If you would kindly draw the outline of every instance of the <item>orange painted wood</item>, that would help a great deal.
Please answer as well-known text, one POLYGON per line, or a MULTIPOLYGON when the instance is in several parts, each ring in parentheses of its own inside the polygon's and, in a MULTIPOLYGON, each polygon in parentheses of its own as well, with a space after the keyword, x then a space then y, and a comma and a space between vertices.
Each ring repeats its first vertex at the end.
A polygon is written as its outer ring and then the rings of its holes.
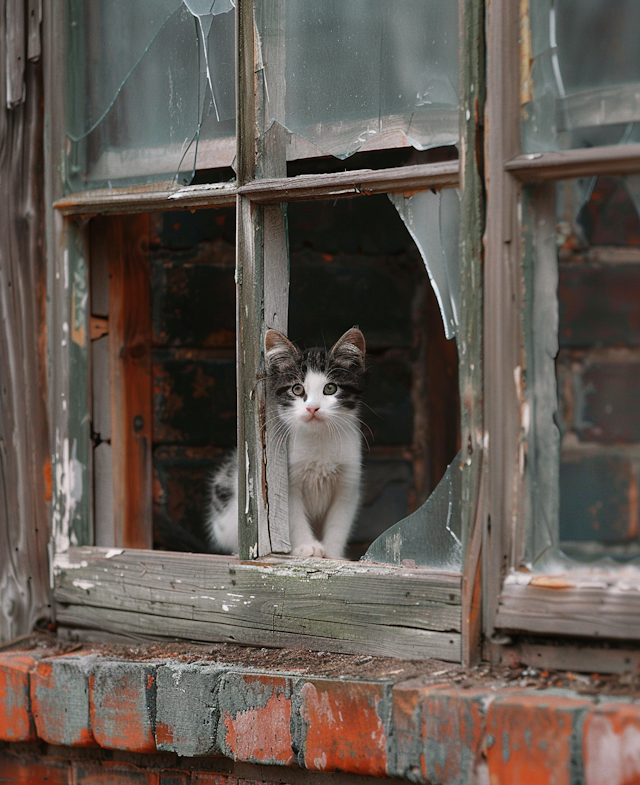
POLYGON ((109 250, 110 299, 109 314, 112 436, 115 532, 115 547, 152 548, 152 406, 150 282, 147 252, 150 230, 148 213, 110 219, 106 234, 109 250))

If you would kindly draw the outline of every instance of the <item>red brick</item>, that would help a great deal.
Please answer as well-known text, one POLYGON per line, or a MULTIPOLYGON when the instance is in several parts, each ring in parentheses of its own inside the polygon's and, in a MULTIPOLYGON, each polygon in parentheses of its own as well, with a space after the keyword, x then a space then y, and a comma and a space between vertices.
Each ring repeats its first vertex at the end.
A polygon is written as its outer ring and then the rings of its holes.
POLYGON ((304 765, 309 769, 324 771, 339 771, 385 777, 387 764, 387 731, 383 720, 385 704, 385 685, 380 683, 358 682, 345 682, 319 679, 303 683, 298 691, 301 701, 299 712, 306 727, 306 737, 303 742, 304 765))
POLYGON ((32 741, 36 740, 35 724, 31 713, 30 690, 30 671, 35 667, 36 661, 34 657, 20 652, 0 653, 0 741, 32 741))
POLYGON ((395 761, 389 763, 389 774, 417 780, 436 783, 463 782, 476 769, 481 757, 484 734, 487 694, 485 690, 463 690, 441 685, 425 686, 417 679, 394 686, 393 692, 393 713, 396 747, 395 761))
POLYGON ((91 729, 90 721, 88 675, 96 658, 88 656, 49 657, 40 661, 31 675, 31 703, 38 737, 52 744, 71 746, 94 746, 95 742, 91 729))
POLYGON ((616 703, 598 705, 586 718, 583 731, 583 755, 586 785, 634 785, 640 782, 640 706, 636 704, 616 703))
POLYGON ((591 705, 589 700, 544 694, 514 695, 507 697, 498 697, 489 707, 487 717, 487 735, 485 745, 491 785, 571 785, 572 781, 572 749, 577 740, 576 725, 580 717, 591 705))
POLYGON ((292 744, 290 724, 291 718, 291 683, 286 677, 252 674, 230 673, 221 678, 218 696, 224 739, 222 743, 223 753, 234 759, 256 763, 267 763, 292 764, 295 760, 292 744))
POLYGON ((156 751, 154 731, 156 686, 155 681, 155 668, 153 664, 134 662, 113 662, 107 661, 98 664, 89 678, 89 691, 91 726, 94 738, 103 748, 126 750, 132 752, 147 753, 156 751))
POLYGON ((71 775, 70 766, 67 762, 55 761, 49 761, 43 762, 19 758, 0 752, 0 781, 4 783, 18 783, 26 785, 71 785, 71 775))
POLYGON ((73 761, 73 785, 160 785, 160 774, 156 772, 151 772, 132 764, 121 762, 89 760, 91 761, 73 761))

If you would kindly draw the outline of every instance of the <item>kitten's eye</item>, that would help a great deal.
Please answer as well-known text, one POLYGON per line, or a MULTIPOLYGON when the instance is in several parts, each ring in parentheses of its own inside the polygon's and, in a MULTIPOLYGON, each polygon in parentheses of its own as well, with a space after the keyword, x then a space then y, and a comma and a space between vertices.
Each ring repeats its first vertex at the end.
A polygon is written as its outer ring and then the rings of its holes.
POLYGON ((329 383, 324 387, 323 392, 323 394, 328 395, 333 395, 337 392, 338 386, 334 383, 329 383))
POLYGON ((295 384, 291 389, 292 393, 297 396, 300 397, 305 394, 304 393, 304 389, 303 385, 299 384, 295 384))

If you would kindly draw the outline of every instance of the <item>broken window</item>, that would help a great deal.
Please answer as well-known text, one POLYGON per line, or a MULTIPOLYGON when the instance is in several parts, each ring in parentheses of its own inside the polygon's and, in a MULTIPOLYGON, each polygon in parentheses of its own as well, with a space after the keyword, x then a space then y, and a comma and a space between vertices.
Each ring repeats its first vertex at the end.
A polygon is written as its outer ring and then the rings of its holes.
POLYGON ((633 0, 612 0, 604 4, 598 0, 545 0, 531 3, 526 0, 521 21, 521 88, 523 152, 532 152, 640 142, 640 50, 637 45, 637 31, 640 24, 640 6, 633 0))
POLYGON ((271 0, 256 4, 256 21, 259 39, 258 64, 263 83, 259 130, 265 135, 276 125, 287 132, 287 159, 300 158, 325 153, 344 159, 361 149, 413 146, 418 150, 457 143, 459 137, 458 40, 458 3, 435 3, 412 0, 397 4, 379 0, 329 0, 325 2, 271 0))
POLYGON ((197 168, 230 167, 235 155, 234 3, 230 0, 161 0, 139 3, 110 0, 88 3, 69 0, 66 7, 67 59, 66 135, 68 140, 66 172, 67 185, 71 190, 166 180, 189 183, 197 168))
POLYGON ((635 197, 636 178, 598 176, 528 188, 524 217, 527 248, 525 265, 527 346, 522 425, 530 474, 530 524, 526 562, 541 569, 551 569, 568 558, 602 565, 640 560, 640 524, 638 504, 638 482, 640 447, 640 421, 637 402, 640 398, 640 222, 635 197))

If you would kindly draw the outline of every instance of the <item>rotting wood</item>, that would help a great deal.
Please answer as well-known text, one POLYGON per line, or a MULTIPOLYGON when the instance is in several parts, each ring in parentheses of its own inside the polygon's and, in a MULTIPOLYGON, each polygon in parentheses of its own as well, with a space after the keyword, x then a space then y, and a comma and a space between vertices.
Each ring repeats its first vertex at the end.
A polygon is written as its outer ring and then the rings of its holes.
POLYGON ((59 624, 101 630, 134 637, 236 642, 253 645, 284 646, 409 658, 435 657, 455 662, 460 660, 460 626, 461 578, 459 574, 324 560, 300 562, 290 559, 248 564, 222 557, 193 555, 186 559, 181 555, 148 551, 73 548, 56 559, 55 593, 59 624))
POLYGON ((152 547, 152 430, 151 315, 149 265, 145 251, 149 238, 149 215, 138 216, 108 219, 104 238, 109 248, 110 292, 109 296, 111 395, 111 426, 113 465, 115 545, 125 547, 152 547))
MULTIPOLYGON (((44 232, 42 70, 39 63, 26 63, 24 73, 24 100, 11 109, 4 74, 0 83, 0 191, 3 207, 2 229, 0 236, 0 371, 0 576, 0 640, 7 640, 30 631, 36 622, 51 615, 47 555, 49 527, 48 501, 51 491, 51 472, 46 399, 46 272, 43 241, 44 232)), ((3 12, 0 16, 0 61, 5 63, 7 26, 11 17, 3 12)), ((25 8, 21 2, 11 4, 16 10, 25 8)))
POLYGON ((522 182, 536 182, 593 175, 623 175, 640 171, 640 143, 616 146, 582 148, 555 152, 524 154, 507 157, 504 169, 522 182))
POLYGON ((632 640, 640 640, 640 628, 637 623, 640 616, 640 584, 601 575, 586 576, 582 578, 568 574, 555 587, 548 582, 544 585, 507 580, 502 588, 495 626, 507 630, 526 631, 542 634, 590 636, 632 640))
POLYGON ((482 551, 483 525, 485 518, 485 502, 484 497, 486 485, 486 477, 483 473, 484 458, 479 471, 479 487, 476 514, 464 564, 462 584, 462 664, 466 667, 473 667, 480 661, 482 650, 482 604, 481 600, 482 578, 482 551))

